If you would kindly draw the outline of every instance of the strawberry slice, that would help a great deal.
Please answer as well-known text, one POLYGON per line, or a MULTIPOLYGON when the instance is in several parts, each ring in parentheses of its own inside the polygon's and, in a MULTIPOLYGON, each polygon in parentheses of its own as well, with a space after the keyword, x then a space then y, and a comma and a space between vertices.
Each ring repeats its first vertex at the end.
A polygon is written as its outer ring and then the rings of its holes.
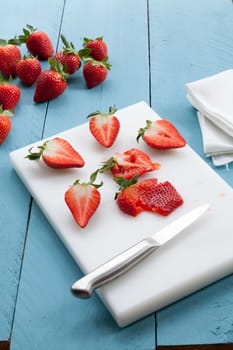
POLYGON ((117 205, 121 210, 127 214, 132 216, 136 216, 143 211, 147 211, 160 214, 160 215, 167 216, 178 207, 183 204, 183 199, 172 184, 168 180, 162 183, 158 183, 156 178, 147 179, 137 183, 137 178, 135 178, 130 181, 120 178, 116 178, 116 182, 120 185, 120 192, 116 196, 117 205))
POLYGON ((86 183, 81 183, 77 179, 73 184, 65 193, 65 201, 71 212, 76 223, 82 228, 86 227, 90 219, 93 215, 97 209, 100 203, 101 197, 100 193, 98 189, 102 184, 97 185, 93 183, 94 180, 90 176, 90 181, 86 183))
POLYGON ((141 206, 144 210, 154 212, 164 216, 166 216, 169 214, 182 204, 183 204, 183 199, 172 184, 168 181, 163 182, 159 183, 155 186, 150 184, 150 182, 146 182, 149 180, 145 180, 145 182, 138 185, 138 191, 140 198, 140 202, 141 206))
POLYGON ((113 144, 119 132, 120 127, 120 123, 118 119, 114 114, 117 110, 117 109, 114 104, 114 106, 109 106, 109 111, 108 113, 104 113, 100 111, 97 111, 92 113, 87 116, 87 118, 91 117, 90 121, 89 122, 89 127, 90 131, 94 137, 102 146, 107 147, 111 147, 113 144))
POLYGON ((186 141, 181 135, 172 123, 166 120, 159 120, 151 121, 146 119, 146 127, 140 128, 138 132, 137 140, 138 142, 141 136, 147 144, 153 148, 158 149, 163 149, 180 148, 186 146, 186 141))
POLYGON ((160 167, 159 163, 153 163, 149 156, 145 153, 138 149, 132 148, 122 153, 117 152, 105 162, 104 161, 102 167, 97 170, 97 172, 102 173, 109 171, 111 171, 113 177, 121 177, 125 179, 131 179, 135 176, 139 176, 147 172, 155 170, 160 167))
POLYGON ((83 159, 79 153, 72 147, 70 143, 63 139, 58 137, 47 141, 43 145, 36 147, 38 148, 37 152, 33 152, 33 146, 29 150, 29 154, 25 158, 32 160, 38 160, 41 156, 46 165, 49 167, 57 169, 62 169, 76 167, 83 167, 85 163, 83 159))

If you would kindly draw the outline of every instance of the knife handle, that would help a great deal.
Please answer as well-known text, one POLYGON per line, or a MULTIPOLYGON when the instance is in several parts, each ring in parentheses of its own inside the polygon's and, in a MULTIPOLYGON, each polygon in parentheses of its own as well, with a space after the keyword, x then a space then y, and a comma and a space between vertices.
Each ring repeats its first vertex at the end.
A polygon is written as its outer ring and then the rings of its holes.
POLYGON ((158 248, 159 245, 153 238, 149 237, 144 239, 128 249, 116 256, 111 259, 74 283, 71 288, 72 293, 76 296, 80 298, 89 298, 94 290, 116 278, 124 273, 130 269, 139 262, 158 248))

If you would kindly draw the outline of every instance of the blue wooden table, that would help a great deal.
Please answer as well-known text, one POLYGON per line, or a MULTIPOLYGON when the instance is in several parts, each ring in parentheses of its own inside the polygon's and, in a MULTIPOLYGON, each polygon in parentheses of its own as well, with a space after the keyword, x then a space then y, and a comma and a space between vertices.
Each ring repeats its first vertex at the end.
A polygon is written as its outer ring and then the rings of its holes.
MULTIPOLYGON (((15 81, 21 88, 22 97, 16 111, 10 135, 0 149, 0 349, 22 350, 39 349, 138 350, 161 348, 168 349, 170 345, 207 344, 233 344, 233 276, 228 277, 122 330, 117 326, 97 296, 87 301, 75 299, 68 288, 82 274, 12 168, 8 156, 11 151, 26 145, 85 122, 85 116, 91 111, 98 109, 105 110, 114 103, 119 108, 144 100, 159 114, 173 121, 192 147, 212 167, 212 163, 203 156, 201 136, 195 112, 186 100, 184 84, 188 82, 231 68, 233 64, 233 6, 231 0, 135 0, 63 0, 17 1, 13 0, 4 3, 1 9, 0 37, 8 39, 22 33, 22 29, 28 23, 48 33, 56 50, 61 48, 60 36, 61 32, 80 49, 83 36, 94 38, 103 35, 109 47, 109 58, 112 68, 105 83, 91 90, 86 89, 81 70, 69 80, 68 87, 64 94, 51 102, 37 105, 33 103, 34 87, 24 88, 16 77, 15 81)), ((214 170, 233 187, 233 166, 227 170, 223 167, 214 170)), ((43 68, 47 68, 47 62, 42 62, 43 68)), ((25 48, 21 47, 22 53, 26 53, 25 48)))

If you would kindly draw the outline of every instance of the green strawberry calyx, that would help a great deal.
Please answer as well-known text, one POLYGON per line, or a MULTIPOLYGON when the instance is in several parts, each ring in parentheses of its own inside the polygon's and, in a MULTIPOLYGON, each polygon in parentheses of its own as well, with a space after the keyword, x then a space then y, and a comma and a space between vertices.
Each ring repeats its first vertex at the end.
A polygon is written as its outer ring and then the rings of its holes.
POLYGON ((111 106, 110 105, 108 113, 104 113, 104 112, 98 110, 94 112, 92 112, 85 118, 89 118, 93 116, 99 115, 107 117, 110 116, 114 115, 115 112, 116 114, 117 109, 115 105, 111 106))
POLYGON ((35 28, 31 25, 27 24, 25 29, 24 27, 23 30, 23 34, 18 36, 18 39, 21 44, 26 42, 30 35, 36 31, 37 31, 37 28, 35 28))
POLYGON ((64 46, 63 47, 64 52, 77 55, 82 58, 82 57, 86 57, 90 54, 91 50, 91 49, 85 48, 78 51, 76 49, 73 43, 68 41, 64 35, 62 33, 61 35, 61 39, 63 43, 64 46))
POLYGON ((42 155, 47 146, 48 141, 47 141, 42 144, 43 145, 37 146, 37 151, 32 151, 34 150, 33 149, 35 150, 35 147, 33 147, 33 146, 29 148, 28 153, 25 157, 26 158, 28 158, 30 160, 38 160, 42 155))
POLYGON ((0 115, 4 115, 10 117, 12 117, 14 115, 14 111, 12 110, 4 110, 2 107, 2 105, 0 105, 0 115))
POLYGON ((84 62, 86 63, 90 62, 93 66, 102 66, 108 69, 109 71, 111 68, 111 64, 108 63, 108 56, 106 56, 103 60, 99 61, 96 60, 89 56, 87 57, 83 57, 84 62))
POLYGON ((79 179, 78 179, 74 181, 73 185, 75 185, 79 184, 83 186, 92 186, 98 189, 100 187, 104 184, 103 183, 102 181, 98 184, 94 183, 94 182, 96 179, 97 174, 96 173, 92 173, 90 177, 88 182, 82 183, 81 184, 79 179))
POLYGON ((138 179, 138 177, 136 174, 134 177, 129 180, 125 179, 121 177, 116 177, 115 176, 114 181, 120 186, 118 192, 115 193, 115 195, 114 199, 116 199, 119 193, 126 188, 131 186, 137 183, 138 179))
POLYGON ((63 79, 65 80, 70 77, 70 76, 71 75, 66 72, 67 68, 66 66, 63 66, 61 62, 51 58, 48 58, 48 61, 52 70, 58 73, 59 73, 62 78, 63 79))
POLYGON ((5 46, 10 44, 13 45, 20 46, 21 44, 20 40, 15 36, 14 38, 6 40, 7 39, 0 39, 0 46, 5 46))
POLYGON ((96 40, 103 40, 103 36, 99 37, 98 37, 94 39, 92 39, 85 37, 83 39, 83 46, 87 45, 88 43, 93 41, 96 40))
POLYGON ((151 127, 152 121, 148 120, 146 120, 146 127, 142 128, 139 129, 138 134, 136 139, 138 143, 141 136, 142 137, 143 137, 146 130, 147 130, 151 127))

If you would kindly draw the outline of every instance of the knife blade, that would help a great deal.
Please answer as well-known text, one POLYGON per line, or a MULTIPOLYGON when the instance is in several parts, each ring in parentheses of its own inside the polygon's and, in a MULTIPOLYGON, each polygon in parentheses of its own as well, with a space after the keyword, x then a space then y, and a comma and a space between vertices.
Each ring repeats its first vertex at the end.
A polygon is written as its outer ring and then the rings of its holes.
POLYGON ((194 222, 209 208, 209 204, 203 204, 188 212, 166 226, 156 233, 142 240, 114 257, 98 267, 74 283, 71 288, 71 292, 77 297, 82 298, 89 298, 94 290, 100 287, 116 278, 126 272, 146 257, 172 239, 194 222))

